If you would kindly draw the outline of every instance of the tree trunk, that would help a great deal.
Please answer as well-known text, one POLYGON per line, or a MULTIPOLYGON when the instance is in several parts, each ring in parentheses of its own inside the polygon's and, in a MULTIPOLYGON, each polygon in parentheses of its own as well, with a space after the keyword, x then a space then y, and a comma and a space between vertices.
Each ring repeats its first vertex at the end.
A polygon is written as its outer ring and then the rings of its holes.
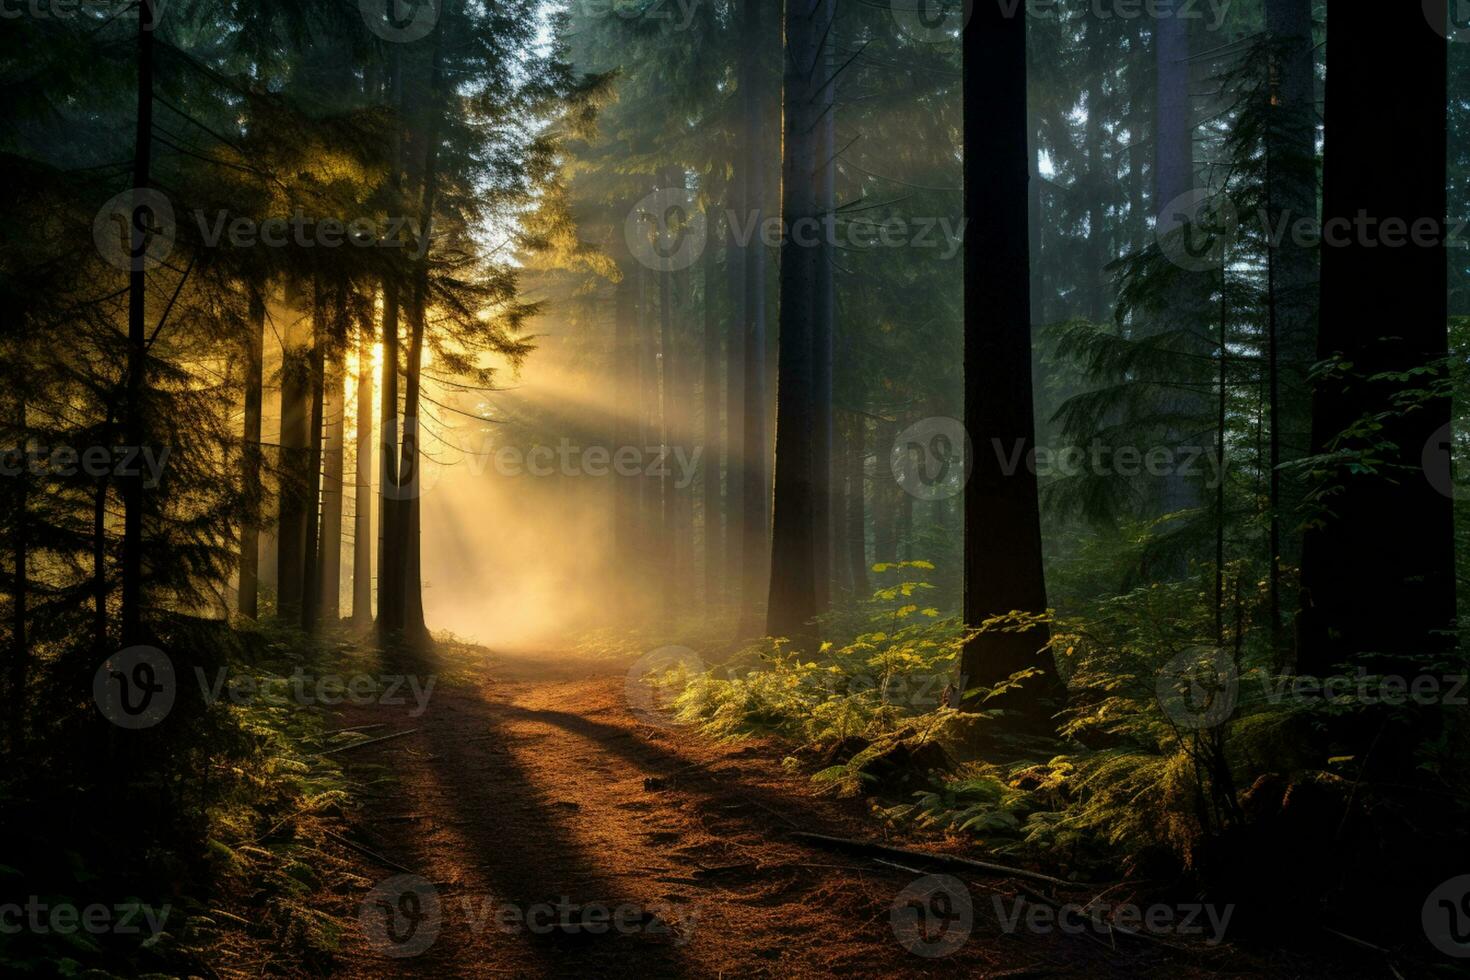
POLYGON ((831 586, 833 595, 852 593, 852 581, 847 552, 848 517, 846 488, 851 455, 848 448, 849 430, 848 417, 837 413, 834 406, 833 440, 831 447, 833 467, 831 475, 831 539, 832 551, 830 556, 831 586))
MULTIPOLYGON (((635 445, 642 454, 640 424, 638 271, 632 256, 625 252, 620 255, 621 277, 615 288, 613 371, 615 407, 613 425, 614 453, 635 445)), ((614 554, 625 560, 640 553, 640 476, 625 475, 615 470, 612 477, 614 554)), ((620 604, 624 609, 637 600, 637 583, 619 575, 620 604)))
POLYGON ((360 318, 357 357, 356 421, 356 458, 354 472, 353 595, 352 618, 356 627, 365 628, 372 622, 372 474, 373 430, 373 316, 370 303, 368 311, 360 318))
POLYGON ((770 542, 770 475, 768 470, 767 435, 765 253, 758 234, 764 215, 766 147, 765 131, 766 91, 762 53, 768 31, 762 19, 763 4, 751 1, 745 4, 740 74, 745 152, 743 160, 744 212, 740 217, 753 237, 741 248, 744 290, 741 307, 743 311, 740 481, 741 636, 750 636, 763 630, 770 542))
POLYGON ((1361 418, 1388 413, 1372 437, 1384 462, 1375 472, 1337 472, 1332 478, 1338 489, 1304 538, 1298 672, 1322 675, 1345 663, 1365 664, 1370 652, 1377 668, 1390 673, 1418 673, 1405 659, 1441 649, 1455 612, 1449 398, 1428 398, 1412 413, 1392 412, 1393 397, 1405 388, 1428 388, 1428 380, 1366 380, 1441 364, 1447 354, 1446 171, 1447 40, 1430 27, 1417 3, 1384 8, 1345 4, 1333 9, 1329 22, 1319 358, 1340 352, 1351 365, 1352 380, 1320 384, 1313 400, 1313 452, 1328 452, 1335 437, 1361 418), (1383 247, 1384 224, 1352 231, 1360 215, 1420 228, 1419 241, 1406 247, 1383 247))
POLYGON ((382 339, 383 355, 381 403, 380 480, 380 522, 378 560, 378 631, 385 636, 401 632, 403 625, 403 568, 399 534, 401 491, 399 487, 398 386, 400 365, 399 342, 400 299, 397 280, 390 274, 383 282, 383 316, 382 339))
POLYGON ((866 523, 864 501, 866 458, 866 422, 862 416, 854 414, 851 419, 846 447, 848 456, 846 494, 846 524, 847 557, 854 596, 860 600, 870 598, 871 588, 868 577, 868 562, 866 552, 866 523))
POLYGON ((248 334, 246 338, 244 413, 242 443, 243 485, 245 509, 241 525, 237 608, 241 615, 254 619, 258 616, 259 529, 261 522, 263 373, 263 357, 266 308, 263 282, 252 282, 247 285, 249 293, 248 334))
MULTIPOLYGON (((1311 408, 1309 371, 1316 358, 1315 320, 1318 283, 1317 250, 1290 233, 1271 248, 1269 259, 1270 490, 1270 625, 1278 652, 1285 644, 1282 617, 1282 565, 1298 566, 1301 560, 1301 530, 1304 503, 1303 482, 1298 479, 1282 479, 1281 464, 1299 459, 1310 451, 1311 408)), ((1271 47, 1271 87, 1266 134, 1268 228, 1277 229, 1302 220, 1317 225, 1316 94, 1313 23, 1310 0, 1266 0, 1267 29, 1271 47)))
POLYGON ((815 176, 818 111, 816 82, 823 34, 819 19, 823 0, 787 0, 785 11, 785 66, 783 102, 782 238, 780 256, 780 303, 772 544, 767 634, 803 642, 815 639, 817 518, 816 481, 817 372, 814 342, 820 221, 817 211, 815 176))
MULTIPOLYGON (((405 573, 400 526, 404 521, 399 464, 399 375, 401 364, 399 326, 401 303, 399 274, 396 269, 385 275, 382 285, 383 297, 381 424, 380 467, 380 518, 377 589, 378 593, 377 632, 384 640, 402 633, 404 624, 403 587, 405 573)), ((401 45, 393 45, 389 60, 387 100, 401 116, 405 108, 401 45)), ((397 190, 402 178, 404 142, 403 129, 399 127, 392 148, 391 184, 397 190)))
POLYGON ((303 588, 304 592, 301 621, 302 628, 310 633, 319 624, 322 607, 322 572, 320 536, 321 530, 323 441, 325 387, 325 349, 329 341, 329 332, 326 290, 318 277, 314 287, 313 337, 310 355, 310 390, 309 457, 305 498, 305 520, 303 588))
POLYGON ((836 0, 819 0, 814 26, 819 52, 812 70, 813 111, 818 114, 815 123, 813 210, 820 217, 822 230, 813 263, 814 283, 812 326, 814 374, 813 477, 814 579, 816 612, 828 611, 832 584, 833 520, 836 511, 832 482, 833 454, 833 354, 835 303, 834 276, 836 147, 835 142, 835 39, 830 35, 836 0))
POLYGON ((420 643, 428 639, 422 599, 422 569, 420 543, 422 464, 419 453, 420 397, 429 285, 429 261, 437 190, 439 138, 446 97, 443 64, 444 32, 442 19, 435 23, 427 122, 423 136, 422 174, 417 252, 409 310, 410 339, 405 376, 404 424, 399 471, 403 500, 401 507, 402 520, 395 529, 399 537, 398 549, 403 560, 402 585, 402 632, 411 643, 420 643))
MULTIPOLYGON (((973 473, 965 488, 965 622, 972 626, 1013 611, 1038 614, 1047 611, 1036 474, 1025 464, 1006 474, 994 446, 1002 446, 1007 457, 1018 448, 1028 452, 1035 448, 1029 306, 1027 86, 1025 17, 1006 17, 999 8, 979 4, 964 32, 964 185, 967 234, 965 249, 965 421, 974 441, 973 473)), ((1050 652, 1039 653, 1048 644, 1048 629, 1040 627, 1026 631, 982 633, 966 647, 961 661, 962 687, 997 685, 1018 671, 1037 667, 1044 673, 989 704, 1015 710, 1038 722, 1049 714, 1058 683, 1050 652)))
POLYGON ((893 562, 898 558, 896 528, 898 486, 891 477, 891 463, 898 430, 895 420, 884 417, 875 425, 875 476, 872 493, 872 504, 874 528, 873 559, 875 563, 893 562))
POLYGON ((310 452, 310 428, 307 407, 311 389, 310 355, 298 336, 295 298, 299 297, 299 287, 288 286, 288 305, 291 309, 291 321, 282 340, 280 403, 280 481, 278 494, 277 577, 277 616, 284 620, 298 620, 303 611, 307 518, 306 495, 309 482, 310 452))
MULTIPOLYGON (((147 352, 146 319, 146 253, 150 242, 144 216, 149 210, 137 197, 151 185, 151 161, 154 61, 154 4, 144 1, 138 6, 137 57, 137 105, 132 182, 135 198, 131 219, 127 362, 126 435, 128 445, 136 452, 145 440, 144 401, 147 352)), ((122 575, 122 638, 125 646, 141 642, 143 590, 143 474, 139 472, 121 479, 124 516, 122 575)))
MULTIPOLYGON (((674 433, 670 416, 677 416, 678 365, 673 334, 674 323, 673 273, 666 268, 656 271, 659 296, 657 398, 659 429, 660 462, 657 491, 661 502, 659 518, 657 578, 661 597, 661 616, 669 621, 680 607, 679 597, 680 585, 676 558, 679 544, 676 490, 672 473, 674 433)), ((666 188, 683 187, 683 171, 670 169, 663 174, 662 185, 666 188)))
MULTIPOLYGON (((10 595, 12 631, 7 680, 10 705, 8 724, 9 749, 16 753, 22 748, 26 733, 26 716, 28 708, 28 673, 30 653, 28 637, 29 497, 29 474, 24 456, 13 481, 11 544, 12 576, 10 595)), ((17 446, 24 451, 28 444, 26 405, 23 396, 15 396, 15 416, 13 422, 17 446)))
POLYGON ((725 538, 726 582, 732 599, 739 603, 743 584, 743 493, 745 465, 743 455, 745 364, 744 343, 745 321, 745 249, 741 247, 734 225, 736 221, 744 222, 747 208, 745 190, 746 176, 744 159, 737 159, 728 198, 725 237, 725 273, 729 306, 726 329, 725 454, 725 538))
POLYGON ((344 361, 349 299, 345 283, 337 288, 336 308, 332 312, 333 330, 324 412, 321 545, 320 549, 321 619, 334 627, 341 619, 341 586, 343 507, 345 460, 345 365, 344 361))
MULTIPOLYGON (((1168 213, 1180 198, 1196 189, 1191 92, 1191 67, 1190 20, 1181 15, 1185 0, 1159 0, 1160 15, 1154 22, 1156 69, 1155 157, 1153 210, 1159 223, 1174 217, 1168 213)), ((1205 335, 1209 320, 1207 296, 1209 278, 1199 272, 1186 271, 1177 276, 1164 300, 1159 330, 1177 335, 1170 348, 1199 359, 1182 359, 1162 381, 1157 410, 1166 416, 1200 420, 1199 429, 1207 429, 1208 400, 1176 385, 1183 380, 1202 380, 1196 376, 1182 377, 1193 364, 1208 364, 1212 346, 1187 332, 1205 335)), ((1161 478, 1160 512, 1173 513, 1200 505, 1199 487, 1180 472, 1171 472, 1161 478)), ((1171 448, 1177 448, 1187 436, 1177 421, 1166 423, 1162 436, 1171 448)))
MULTIPOLYGON (((717 307, 714 300, 718 273, 715 248, 707 242, 702 265, 703 360, 702 399, 703 446, 701 487, 702 495, 704 598, 707 609, 717 608, 721 600, 723 579, 723 523, 721 519, 722 487, 721 462, 724 450, 722 434, 720 375, 720 331, 717 307)), ((707 234, 712 234, 717 227, 717 216, 713 208, 707 208, 705 216, 707 234)))

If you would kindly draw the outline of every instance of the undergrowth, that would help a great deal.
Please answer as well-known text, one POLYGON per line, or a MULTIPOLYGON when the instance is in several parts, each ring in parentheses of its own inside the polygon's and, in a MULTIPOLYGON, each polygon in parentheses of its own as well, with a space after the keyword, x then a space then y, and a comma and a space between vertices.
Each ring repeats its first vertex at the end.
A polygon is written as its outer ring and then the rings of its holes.
POLYGON ((357 765, 351 778, 326 750, 366 738, 364 732, 330 729, 331 707, 296 695, 298 679, 382 675, 382 654, 342 632, 313 642, 295 630, 244 622, 229 625, 195 623, 167 637, 178 672, 178 701, 167 717, 151 730, 114 732, 89 703, 71 716, 49 711, 54 733, 79 732, 105 752, 91 767, 106 768, 108 745, 135 746, 113 754, 133 764, 114 767, 113 779, 92 779, 66 765, 50 762, 47 748, 38 747, 0 782, 0 807, 10 834, 0 868, 5 903, 43 907, 142 906, 153 912, 158 928, 98 932, 77 928, 0 930, 0 971, 11 975, 113 977, 186 976, 209 972, 206 962, 258 975, 281 971, 277 964, 320 971, 328 965, 350 926, 311 900, 326 885, 370 885, 352 875, 352 856, 325 830, 380 773, 357 765))
MULTIPOLYGON (((1277 666, 1249 618, 1260 599, 1240 585, 1217 637, 1211 568, 1183 581, 1148 584, 1044 618, 1069 697, 1053 740, 987 740, 990 751, 976 752, 976 732, 999 732, 1007 726, 986 704, 995 690, 955 691, 958 657, 972 631, 922 601, 930 586, 914 576, 933 569, 926 561, 874 566, 888 580, 870 601, 834 615, 823 635, 845 637, 808 654, 777 638, 747 647, 702 674, 680 666, 657 680, 672 691, 678 719, 716 738, 774 736, 793 746, 787 768, 808 772, 816 785, 837 794, 871 796, 877 816, 895 827, 958 835, 995 853, 1011 854, 1095 880, 1119 875, 1181 877, 1239 860, 1221 852, 1220 841, 1249 841, 1257 823, 1291 845, 1334 832, 1373 805, 1360 755, 1335 754, 1334 723, 1373 710, 1352 697, 1311 700, 1280 697, 1295 681, 1277 666), (1291 833, 1279 829, 1295 799, 1291 833)), ((1463 720, 1446 724, 1438 739, 1418 746, 1415 760, 1422 773, 1451 775, 1450 755, 1466 738, 1463 720)), ((1424 665, 1426 670, 1464 674, 1464 662, 1445 653, 1424 665)), ((1463 813, 1463 787, 1446 782, 1441 791, 1463 813)), ((1224 580, 1241 583, 1244 569, 1230 565, 1224 580)), ((983 625, 1003 630, 1020 613, 983 625)))

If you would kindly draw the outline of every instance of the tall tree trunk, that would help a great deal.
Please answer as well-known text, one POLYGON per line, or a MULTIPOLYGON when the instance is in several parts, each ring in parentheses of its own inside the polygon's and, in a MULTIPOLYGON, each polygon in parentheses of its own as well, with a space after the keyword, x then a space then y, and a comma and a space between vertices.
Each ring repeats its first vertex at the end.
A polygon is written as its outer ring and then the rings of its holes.
POLYGON ((726 581, 731 598, 739 603, 742 598, 744 522, 743 497, 745 460, 743 455, 744 447, 745 330, 746 326, 745 287, 747 249, 741 247, 735 224, 746 220, 747 205, 745 187, 747 178, 744 158, 737 158, 727 204, 725 235, 725 267, 729 312, 726 323, 725 460, 725 539, 726 581))
POLYGON ((403 520, 396 529, 400 537, 399 549, 403 559, 403 635, 412 642, 422 642, 429 637, 423 610, 420 525, 421 517, 422 467, 419 450, 420 402, 423 351, 427 320, 430 251, 437 191, 440 134, 443 114, 447 111, 444 72, 444 22, 442 18, 435 25, 431 75, 423 147, 418 248, 409 307, 410 340, 406 366, 403 439, 399 470, 405 498, 402 508, 403 520))
MULTIPOLYGON (((414 285, 409 315, 410 337, 405 376, 405 396, 402 450, 399 469, 403 498, 400 505, 402 521, 397 529, 400 535, 398 550, 403 559, 401 607, 403 635, 412 642, 420 642, 428 636, 422 602, 421 563, 419 530, 421 510, 422 476, 419 449, 419 414, 424 336, 426 325, 427 255, 426 250, 414 285)), ((432 175, 426 182, 426 211, 432 207, 432 175)), ((426 236, 430 228, 426 221, 422 226, 426 236)))
POLYGON ((763 19, 761 2, 744 3, 739 86, 741 90, 744 143, 744 213, 740 216, 753 236, 741 250, 744 275, 742 357, 743 362, 741 408, 742 436, 740 468, 741 502, 741 620, 738 632, 745 637, 762 631, 769 567, 771 486, 768 459, 766 361, 767 356, 765 275, 766 259, 758 231, 764 216, 766 148, 765 114, 767 106, 763 51, 769 31, 763 19))
POLYGON ((866 523, 864 501, 866 458, 866 422, 861 415, 855 414, 851 417, 846 445, 848 455, 846 493, 846 528, 847 558, 854 597, 861 600, 869 598, 871 590, 868 577, 868 564, 866 552, 866 523))
POLYGON ((310 387, 309 458, 305 499, 305 521, 302 626, 308 632, 315 630, 319 622, 322 608, 322 573, 320 536, 321 528, 323 440, 325 388, 325 349, 329 341, 329 332, 326 290, 319 277, 314 284, 313 338, 310 355, 310 387))
MULTIPOLYGON (((702 496, 704 597, 706 607, 712 609, 719 605, 722 592, 724 561, 722 550, 723 540, 723 523, 721 518, 723 435, 721 414, 720 363, 721 334, 715 297, 718 278, 717 254, 712 244, 707 242, 702 266, 703 359, 702 396, 703 449, 701 486, 702 496)), ((711 206, 705 212, 706 234, 713 234, 718 225, 716 212, 711 206)))
POLYGON ((400 311, 399 287, 395 273, 385 278, 383 285, 383 317, 382 340, 383 355, 381 403, 380 482, 380 522, 378 560, 378 629, 385 637, 403 630, 403 559, 399 550, 400 538, 397 528, 400 522, 402 492, 399 486, 398 389, 400 365, 399 323, 400 311))
POLYGON ((639 475, 637 479, 639 546, 634 553, 640 589, 646 592, 656 587, 659 571, 657 567, 660 544, 661 500, 659 483, 650 474, 655 468, 648 456, 648 448, 656 441, 658 365, 654 319, 653 272, 641 265, 638 269, 637 331, 638 441, 640 457, 639 475))
POLYGON ((873 483, 872 504, 874 530, 873 559, 875 563, 893 562, 898 559, 896 526, 897 520, 897 494, 900 490, 889 475, 898 429, 894 419, 882 417, 875 426, 875 478, 873 483))
MULTIPOLYGON (((403 634, 416 643, 428 637, 422 601, 422 573, 420 539, 422 476, 419 450, 420 400, 424 338, 426 327, 428 281, 428 252, 435 198, 437 153, 433 134, 437 132, 437 126, 432 126, 425 171, 423 201, 421 213, 422 255, 418 262, 410 308, 410 338, 405 377, 404 426, 400 472, 406 498, 404 502, 405 520, 398 530, 402 536, 400 548, 405 560, 403 591, 403 634)), ((436 45, 435 92, 439 91, 440 56, 436 45)))
MULTIPOLYGON (((17 752, 22 748, 26 734, 26 718, 29 703, 27 690, 30 652, 28 635, 29 561, 29 474, 25 455, 13 479, 11 542, 12 576, 10 593, 11 607, 11 640, 7 677, 9 705, 7 725, 10 751, 17 752)), ((24 452, 28 446, 26 404, 23 396, 16 395, 13 422, 17 445, 24 452)))
POLYGON ((324 409, 321 545, 320 549, 321 619, 334 627, 341 618, 341 586, 343 507, 345 460, 345 355, 349 297, 345 283, 338 286, 332 318, 333 324, 324 409))
POLYGON ((1455 612, 1449 397, 1428 398, 1411 413, 1393 411, 1393 398, 1405 388, 1426 388, 1426 379, 1398 382, 1381 376, 1442 364, 1447 354, 1446 169, 1446 38, 1431 28, 1419 3, 1387 8, 1342 3, 1329 17, 1319 358, 1341 352, 1354 378, 1318 385, 1313 402, 1313 452, 1327 452, 1337 436, 1360 419, 1387 412, 1373 438, 1387 457, 1378 472, 1340 471, 1332 477, 1338 488, 1304 540, 1298 672, 1321 675, 1346 662, 1390 673, 1416 672, 1408 658, 1441 648, 1455 612), (1383 247, 1384 223, 1365 231, 1351 230, 1361 215, 1418 229, 1419 240, 1404 247, 1383 247))
MULTIPOLYGON (((1286 641, 1282 615, 1282 565, 1300 565, 1304 494, 1301 480, 1283 479, 1281 465, 1304 457, 1311 445, 1310 367, 1316 360, 1315 314, 1318 291, 1317 249, 1289 233, 1270 249, 1269 260, 1270 490, 1270 627, 1279 654, 1286 641)), ((1275 229, 1300 221, 1317 225, 1316 96, 1313 22, 1310 0, 1266 0, 1266 19, 1271 52, 1271 87, 1266 134, 1268 227, 1275 229)))
MULTIPOLYGON (((150 241, 144 218, 149 210, 138 197, 151 186, 151 164, 154 58, 153 32, 155 12, 152 0, 144 0, 138 5, 137 56, 137 104, 132 181, 135 198, 131 217, 127 360, 126 439, 135 452, 145 442, 144 406, 147 351, 146 318, 146 254, 150 241)), ((124 515, 122 576, 122 637, 124 645, 133 645, 141 641, 143 590, 143 521, 144 477, 141 472, 121 478, 124 515)))
POLYGON ((353 596, 352 619, 357 628, 366 628, 372 621, 372 498, 373 408, 374 381, 373 376, 373 314, 371 301, 359 320, 357 359, 356 417, 356 455, 354 473, 353 596))
MULTIPOLYGON (((657 397, 661 462, 658 479, 658 491, 661 507, 659 518, 658 551, 659 555, 657 572, 662 605, 661 614, 665 620, 671 619, 679 607, 680 579, 677 566, 679 541, 676 490, 672 473, 675 435, 670 416, 677 416, 678 365, 674 337, 674 307, 673 272, 661 268, 657 273, 659 318, 658 347, 657 397)), ((664 188, 683 187, 683 171, 671 169, 663 173, 662 184, 664 188)))
MULTIPOLYGON (((614 391, 613 444, 615 453, 627 447, 638 447, 638 454, 643 452, 639 419, 640 413, 639 364, 639 276, 635 260, 625 250, 619 254, 621 276, 615 288, 614 331, 612 361, 614 391)), ((641 476, 631 476, 615 471, 612 477, 614 555, 626 558, 640 554, 640 496, 641 476)), ((620 608, 626 608, 637 599, 637 583, 620 576, 618 582, 620 608)))
POLYGON ((251 281, 248 285, 248 333, 245 339, 244 420, 242 442, 243 485, 245 509, 241 524, 237 607, 240 614, 253 619, 258 616, 259 531, 261 520, 263 380, 263 357, 266 308, 263 282, 251 281))
POLYGON ((306 564, 307 506, 310 460, 310 430, 308 404, 311 390, 311 359, 307 345, 301 342, 298 312, 299 285, 288 285, 289 322, 282 343, 280 402, 280 480, 278 492, 277 573, 277 616, 285 620, 298 620, 303 612, 306 564))
POLYGON ((812 326, 814 381, 812 397, 814 406, 813 445, 813 503, 815 608, 819 614, 829 609, 832 580, 833 520, 836 508, 833 498, 833 355, 835 303, 834 277, 836 148, 835 143, 835 40, 831 35, 836 0, 819 0, 813 27, 819 49, 812 71, 815 146, 813 204, 823 226, 813 263, 814 283, 812 326))
MULTIPOLYGON (((385 640, 401 633, 404 627, 403 586, 405 573, 400 526, 404 521, 403 492, 400 486, 399 454, 400 448, 399 403, 401 284, 397 269, 384 276, 383 295, 382 364, 380 471, 380 517, 377 588, 378 593, 377 632, 385 640)), ((402 45, 392 45, 389 60, 386 99, 401 117, 405 111, 402 45)), ((405 138, 401 124, 397 129, 392 148, 391 185, 397 190, 402 179, 405 138)))
MULTIPOLYGON (((1160 15, 1154 22, 1156 70, 1155 150, 1153 210, 1159 224, 1175 219, 1169 212, 1180 198, 1196 189, 1191 90, 1191 65, 1190 20, 1180 15, 1187 0, 1159 0, 1160 15)), ((1212 345, 1197 338, 1205 335, 1209 317, 1207 297, 1209 281, 1207 275, 1188 270, 1176 278, 1163 302, 1161 331, 1176 334, 1170 348, 1198 359, 1183 358, 1169 368, 1169 377, 1161 381, 1157 410, 1166 416, 1201 420, 1198 428, 1204 431, 1209 411, 1208 400, 1178 386, 1182 380, 1208 381, 1197 376, 1180 377, 1192 364, 1208 364, 1212 345)), ((1181 472, 1171 472, 1161 478, 1160 510, 1171 514, 1200 504, 1199 488, 1181 472)), ((1178 423, 1167 423, 1162 434, 1169 446, 1177 448, 1187 436, 1178 423)))
POLYGON ((834 408, 833 438, 831 448, 833 467, 831 475, 831 509, 830 513, 832 550, 830 554, 831 587, 833 596, 852 593, 852 583, 847 551, 848 545, 846 537, 848 526, 846 487, 850 457, 847 441, 849 437, 847 419, 834 408))
POLYGON ((816 83, 823 34, 819 20, 823 0, 787 0, 785 8, 785 66, 783 100, 782 240, 780 255, 780 300, 775 459, 770 586, 767 617, 767 634, 809 641, 817 635, 812 621, 816 613, 816 424, 817 371, 814 345, 818 252, 820 221, 817 211, 815 176, 818 112, 816 83))
MULTIPOLYGON (((964 619, 971 627, 1012 611, 1039 614, 1047 610, 1036 474, 1026 465, 1006 474, 993 447, 1030 452, 1035 446, 1033 407, 1027 213, 1028 154, 1025 17, 1007 17, 998 7, 979 3, 964 31, 964 191, 968 233, 965 248, 965 421, 974 441, 973 473, 964 490, 964 619)), ((1048 629, 1039 627, 1023 631, 982 633, 965 648, 962 658, 963 687, 997 685, 1018 671, 1036 667, 1044 673, 1001 697, 999 704, 1041 721, 1058 686, 1053 659, 1047 651, 1048 629)))

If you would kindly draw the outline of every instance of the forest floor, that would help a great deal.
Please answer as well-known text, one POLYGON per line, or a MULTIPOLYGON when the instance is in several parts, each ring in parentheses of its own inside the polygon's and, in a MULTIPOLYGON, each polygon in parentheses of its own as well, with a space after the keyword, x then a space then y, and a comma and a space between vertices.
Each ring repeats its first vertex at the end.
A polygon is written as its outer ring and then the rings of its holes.
MULTIPOLYGON (((343 711, 341 725, 377 725, 373 737, 417 728, 414 733, 352 750, 341 757, 366 773, 388 774, 338 828, 352 842, 359 887, 323 888, 313 904, 360 931, 342 936, 334 973, 344 977, 762 977, 855 976, 1095 977, 1385 976, 1350 953, 1342 960, 1219 944, 1113 937, 1104 932, 1029 928, 1023 915, 1046 885, 954 872, 946 892, 912 904, 913 883, 931 870, 897 857, 892 864, 816 848, 787 836, 795 829, 870 840, 885 836, 864 802, 818 795, 806 775, 782 769, 783 747, 760 739, 723 744, 682 729, 651 723, 629 710, 622 668, 565 657, 488 654, 479 680, 437 686, 420 717, 409 704, 356 706, 343 711), (427 881, 405 898, 405 871, 427 881)), ((958 842, 906 837, 898 845, 958 851, 958 842)))

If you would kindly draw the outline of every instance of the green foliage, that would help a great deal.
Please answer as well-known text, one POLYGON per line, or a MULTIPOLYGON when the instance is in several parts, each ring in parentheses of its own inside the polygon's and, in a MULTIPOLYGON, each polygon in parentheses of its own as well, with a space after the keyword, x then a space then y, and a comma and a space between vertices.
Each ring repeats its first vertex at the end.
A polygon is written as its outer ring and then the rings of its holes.
POLYGON ((721 666, 685 685, 677 701, 680 717, 721 738, 749 734, 777 734, 809 747, 826 746, 850 737, 873 739, 911 728, 923 743, 952 734, 964 714, 944 705, 942 699, 968 635, 956 619, 943 617, 938 608, 915 601, 933 586, 906 577, 907 572, 933 570, 932 563, 917 561, 874 565, 873 573, 895 579, 862 607, 867 628, 840 645, 825 642, 815 653, 794 649, 785 638, 768 638, 763 644, 742 649, 721 666))

